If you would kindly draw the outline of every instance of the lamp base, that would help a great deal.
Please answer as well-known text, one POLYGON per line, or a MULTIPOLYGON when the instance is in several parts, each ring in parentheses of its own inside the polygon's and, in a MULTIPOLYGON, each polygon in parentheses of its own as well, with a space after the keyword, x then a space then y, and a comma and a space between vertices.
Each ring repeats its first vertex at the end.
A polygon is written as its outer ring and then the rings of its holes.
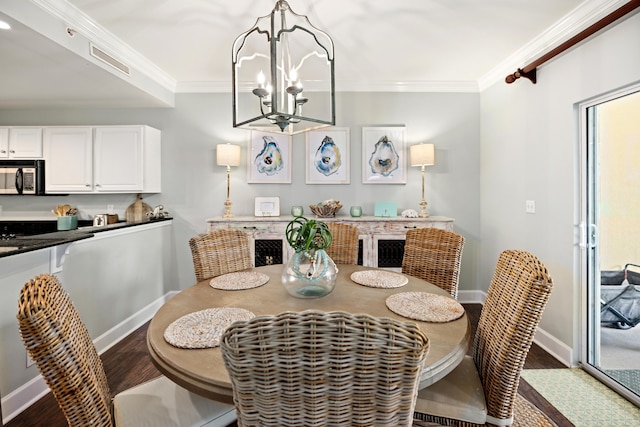
POLYGON ((426 200, 423 199, 420 203, 420 210, 419 217, 422 218, 428 218, 429 216, 427 209, 427 204, 426 200))
POLYGON ((232 202, 228 199, 227 199, 224 204, 225 206, 225 212, 222 217, 225 218, 233 218, 234 216, 232 212, 231 211, 232 202))

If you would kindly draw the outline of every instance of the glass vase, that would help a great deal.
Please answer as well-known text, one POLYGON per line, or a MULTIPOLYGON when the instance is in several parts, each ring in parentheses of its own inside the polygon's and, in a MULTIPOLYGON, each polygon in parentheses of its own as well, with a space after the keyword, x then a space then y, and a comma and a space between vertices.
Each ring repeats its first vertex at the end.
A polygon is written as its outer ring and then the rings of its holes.
POLYGON ((332 292, 335 286, 338 269, 333 261, 324 250, 313 250, 307 251, 294 252, 287 262, 284 266, 282 276, 282 284, 289 294, 295 297, 302 298, 316 298, 324 296, 332 292))

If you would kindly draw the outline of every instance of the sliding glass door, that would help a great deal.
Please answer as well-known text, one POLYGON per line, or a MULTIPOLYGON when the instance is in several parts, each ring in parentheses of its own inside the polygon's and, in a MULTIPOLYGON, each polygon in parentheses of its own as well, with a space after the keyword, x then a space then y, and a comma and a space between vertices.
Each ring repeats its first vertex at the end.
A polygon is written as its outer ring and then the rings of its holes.
POLYGON ((640 86, 608 95, 580 106, 581 140, 581 168, 582 200, 580 229, 581 239, 583 299, 583 348, 581 360, 583 368, 635 403, 640 405, 640 86))

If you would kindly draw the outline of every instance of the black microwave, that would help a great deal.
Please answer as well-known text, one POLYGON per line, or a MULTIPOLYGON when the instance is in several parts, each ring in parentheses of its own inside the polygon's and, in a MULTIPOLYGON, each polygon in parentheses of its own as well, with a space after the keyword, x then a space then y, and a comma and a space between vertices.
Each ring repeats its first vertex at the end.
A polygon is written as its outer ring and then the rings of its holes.
POLYGON ((45 195, 45 179, 44 160, 0 160, 0 195, 45 195))

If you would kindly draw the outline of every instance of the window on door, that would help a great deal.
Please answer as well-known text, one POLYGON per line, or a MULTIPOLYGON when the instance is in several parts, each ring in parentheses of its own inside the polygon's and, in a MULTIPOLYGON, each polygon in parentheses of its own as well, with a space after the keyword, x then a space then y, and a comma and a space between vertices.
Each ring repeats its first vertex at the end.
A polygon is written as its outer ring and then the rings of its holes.
POLYGON ((640 147, 640 86, 607 95, 581 107, 582 131, 582 209, 584 294, 584 336, 581 363, 586 370, 640 406, 640 243, 640 147))

